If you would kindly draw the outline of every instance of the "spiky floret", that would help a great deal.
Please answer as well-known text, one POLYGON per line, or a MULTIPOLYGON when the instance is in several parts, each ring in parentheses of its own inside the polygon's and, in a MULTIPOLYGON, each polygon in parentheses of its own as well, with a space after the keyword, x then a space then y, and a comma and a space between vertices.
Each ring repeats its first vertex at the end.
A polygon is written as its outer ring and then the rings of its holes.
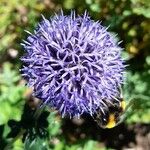
POLYGON ((78 117, 84 113, 88 113, 92 116, 99 108, 102 112, 104 107, 107 107, 108 103, 112 104, 114 100, 118 100, 115 97, 119 96, 119 88, 123 82, 123 74, 124 68, 123 61, 121 58, 121 50, 114 36, 109 33, 106 28, 102 26, 99 22, 94 22, 86 13, 81 16, 76 16, 74 12, 70 12, 72 13, 66 17, 63 13, 54 16, 48 20, 43 17, 43 21, 39 23, 33 34, 29 33, 27 40, 22 43, 26 53, 21 59, 24 65, 22 70, 22 74, 28 82, 29 86, 34 88, 34 95, 48 105, 57 109, 63 116, 78 117))

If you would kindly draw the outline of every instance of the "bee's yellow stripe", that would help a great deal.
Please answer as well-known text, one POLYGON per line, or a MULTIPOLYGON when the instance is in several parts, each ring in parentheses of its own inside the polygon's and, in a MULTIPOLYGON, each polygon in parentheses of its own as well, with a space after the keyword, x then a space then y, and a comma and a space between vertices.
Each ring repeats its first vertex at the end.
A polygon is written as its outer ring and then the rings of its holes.
POLYGON ((112 128, 116 126, 116 122, 114 114, 110 114, 108 120, 108 124, 107 122, 106 128, 112 128))
POLYGON ((122 109, 124 111, 126 107, 126 103, 123 99, 120 104, 120 106, 122 109))
MULTIPOLYGON (((116 123, 116 118, 114 113, 110 113, 112 114, 109 114, 109 116, 107 124, 105 127, 108 128, 112 128, 116 126, 117 122, 116 123)), ((120 103, 120 107, 122 108, 122 111, 125 111, 126 107, 126 103, 123 99, 120 103)))

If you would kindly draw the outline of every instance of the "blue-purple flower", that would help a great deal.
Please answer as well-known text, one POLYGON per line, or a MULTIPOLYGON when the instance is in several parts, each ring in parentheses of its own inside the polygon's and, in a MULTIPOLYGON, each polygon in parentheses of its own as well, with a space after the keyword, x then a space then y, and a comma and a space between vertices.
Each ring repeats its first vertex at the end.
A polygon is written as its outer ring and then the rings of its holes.
POLYGON ((42 100, 42 102, 54 108, 60 112, 62 116, 79 117, 84 113, 88 113, 92 116, 97 110, 103 111, 103 108, 107 107, 107 104, 111 104, 116 100, 120 93, 119 89, 123 82, 123 77, 124 65, 121 56, 121 49, 118 45, 118 43, 114 36, 107 31, 107 28, 103 27, 99 22, 92 21, 86 12, 83 16, 77 16, 72 11, 70 15, 66 16, 62 13, 58 15, 55 15, 48 20, 43 17, 43 21, 39 23, 33 34, 29 33, 27 40, 22 43, 26 53, 21 59, 23 62, 22 74, 27 81, 29 86, 34 88, 34 95, 38 98, 42 100))

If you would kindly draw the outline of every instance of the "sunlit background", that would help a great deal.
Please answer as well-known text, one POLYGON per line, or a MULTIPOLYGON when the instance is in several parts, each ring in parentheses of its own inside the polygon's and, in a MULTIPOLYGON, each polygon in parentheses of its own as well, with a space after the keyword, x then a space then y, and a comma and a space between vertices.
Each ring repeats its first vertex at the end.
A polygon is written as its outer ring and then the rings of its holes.
POLYGON ((102 25, 109 26, 109 31, 113 34, 117 34, 122 48, 124 48, 122 55, 128 65, 126 72, 126 80, 123 89, 123 93, 124 99, 128 102, 133 99, 133 104, 132 109, 128 112, 126 121, 113 129, 102 129, 97 126, 95 122, 87 116, 80 120, 75 120, 63 119, 56 113, 52 113, 48 118, 49 126, 48 128, 49 138, 46 140, 42 138, 37 138, 32 141, 32 146, 28 146, 30 142, 26 140, 23 145, 21 137, 14 141, 12 150, 48 150, 98 150, 125 149, 129 148, 141 150, 150 150, 150 1, 148 0, 0 0, 0 150, 3 150, 4 146, 13 136, 8 135, 12 129, 9 125, 8 122, 13 119, 19 121, 23 112, 25 102, 30 107, 34 109, 39 101, 31 96, 31 90, 25 86, 25 82, 22 78, 19 71, 21 65, 20 56, 22 56, 24 52, 20 44, 27 36, 27 33, 23 30, 27 30, 33 33, 34 28, 36 27, 38 22, 42 19, 41 14, 48 18, 56 12, 59 12, 61 8, 65 14, 70 14, 70 10, 75 10, 78 14, 82 14, 86 10, 87 10, 92 19, 102 21, 102 25))

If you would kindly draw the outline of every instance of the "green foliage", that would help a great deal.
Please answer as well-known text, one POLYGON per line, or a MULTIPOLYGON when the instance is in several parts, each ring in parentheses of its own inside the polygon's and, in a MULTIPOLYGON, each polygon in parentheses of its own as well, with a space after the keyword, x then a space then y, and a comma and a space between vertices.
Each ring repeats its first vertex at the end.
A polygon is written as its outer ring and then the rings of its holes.
POLYGON ((45 140, 40 138, 36 138, 36 139, 32 141, 28 140, 25 141, 25 143, 24 150, 47 150, 48 149, 48 145, 45 140))
POLYGON ((133 101, 132 112, 131 110, 131 115, 127 121, 130 123, 137 122, 149 123, 150 121, 150 89, 150 73, 148 72, 135 72, 133 75, 130 71, 127 76, 127 83, 125 84, 124 91, 125 98, 128 100, 132 100, 133 101))
POLYGON ((37 18, 40 14, 40 12, 43 8, 44 7, 43 4, 38 2, 38 0, 30 0, 32 1, 27 0, 21 1, 23 0, 14 0, 8 1, 4 0, 0 0, 0 23, 0 46, 0 53, 1 53, 13 47, 13 48, 17 48, 20 47, 16 44, 15 43, 16 39, 18 41, 23 37, 22 33, 24 32, 23 29, 30 29, 27 27, 32 27, 36 24, 37 20, 37 18))
POLYGON ((149 0, 141 0, 143 1, 139 0, 131 0, 133 7, 133 13, 137 14, 138 15, 143 15, 145 17, 150 18, 150 4, 149 0))
POLYGON ((21 112, 22 110, 21 108, 24 102, 23 99, 23 93, 25 90, 25 86, 19 83, 20 78, 21 79, 17 71, 12 69, 12 65, 9 63, 4 63, 2 69, 2 71, 0 75, 0 94, 1 92, 0 99, 0 125, 4 124, 5 122, 6 124, 9 119, 14 119, 19 120, 21 116, 21 112))
POLYGON ((49 135, 52 137, 57 136, 55 135, 59 134, 60 129, 61 125, 61 124, 60 120, 55 117, 56 116, 56 112, 51 112, 48 118, 49 126, 48 127, 49 135))

